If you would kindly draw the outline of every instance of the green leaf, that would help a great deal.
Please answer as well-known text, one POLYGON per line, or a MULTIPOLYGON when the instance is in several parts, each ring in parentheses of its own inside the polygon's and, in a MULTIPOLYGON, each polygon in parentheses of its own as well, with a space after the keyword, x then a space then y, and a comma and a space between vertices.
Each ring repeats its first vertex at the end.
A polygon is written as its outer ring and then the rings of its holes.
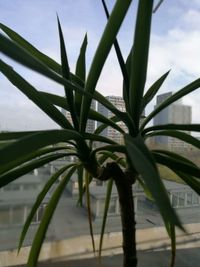
POLYGON ((158 207, 162 216, 164 220, 178 226, 182 229, 183 228, 175 212, 171 206, 169 198, 166 190, 158 173, 155 163, 153 164, 149 158, 151 157, 150 152, 145 151, 145 154, 143 149, 144 145, 143 140, 139 137, 133 138, 129 135, 125 135, 125 143, 128 154, 133 168, 140 174, 141 174, 158 207))
POLYGON ((76 70, 75 72, 78 77, 83 81, 85 81, 86 73, 86 66, 85 57, 87 45, 87 35, 86 33, 83 41, 83 42, 81 46, 80 52, 76 65, 76 70))
POLYGON ((51 103, 66 110, 67 111, 69 111, 69 107, 67 103, 66 98, 55 94, 45 92, 41 91, 39 91, 41 95, 42 94, 47 100, 48 98, 48 101, 53 102, 51 103))
MULTIPOLYGON (((169 168, 175 173, 187 184, 195 191, 199 194, 200 194, 200 184, 199 180, 198 180, 190 175, 185 173, 179 168, 179 170, 175 169, 173 164, 168 164, 167 167, 169 168)), ((183 157, 180 155, 170 151, 158 150, 153 150, 153 154, 155 152, 163 154, 167 156, 176 159, 174 160, 179 160, 186 163, 187 164, 198 168, 193 162, 188 159, 183 157)), ((184 172, 184 169, 183 170, 184 172)))
POLYGON ((165 124, 161 125, 158 125, 150 127, 147 128, 142 131, 142 135, 145 135, 146 133, 155 131, 160 130, 176 130, 187 131, 200 132, 200 124, 165 124))
POLYGON ((99 246, 99 257, 101 257, 101 255, 103 244, 103 235, 104 237, 106 223, 107 217, 110 201, 111 196, 112 192, 113 183, 113 179, 110 179, 107 184, 107 189, 105 202, 104 209, 103 219, 101 227, 100 239, 99 246))
MULTIPOLYGON (((121 25, 129 7, 131 3, 131 0, 117 0, 109 19, 105 28, 94 57, 90 68, 86 82, 85 91, 90 93, 93 94, 94 92, 103 67, 114 42, 119 29, 121 25)), ((81 124, 81 131, 85 130, 87 120, 91 102, 91 99, 86 96, 84 96, 81 108, 81 114, 80 118, 81 124)))
POLYGON ((135 123, 137 129, 139 128, 139 124, 141 112, 142 99, 146 80, 147 67, 148 61, 149 43, 150 37, 151 21, 153 4, 153 0, 140 0, 138 10, 136 24, 134 40, 134 44, 132 53, 131 72, 130 78, 129 101, 130 105, 131 115, 135 123))
MULTIPOLYGON (((103 95, 96 91, 97 92, 94 92, 93 98, 104 106, 114 114, 118 117, 117 118, 116 120, 106 118, 101 114, 97 112, 92 109, 90 109, 88 117, 90 119, 96 120, 107 124, 121 132, 123 131, 120 127, 113 123, 114 122, 122 121, 126 124, 127 124, 130 129, 134 129, 134 123, 128 114, 117 109, 111 102, 106 99, 103 95), (112 120, 113 122, 109 121, 112 120)), ((39 91, 41 92, 40 93, 44 95, 50 101, 54 104, 67 110, 69 110, 69 109, 68 105, 64 103, 65 99, 63 97, 48 93, 39 91)), ((78 88, 72 88, 76 91, 82 94, 84 94, 88 96, 88 97, 92 97, 92 95, 88 93, 77 87, 78 88)))
POLYGON ((14 60, 35 71, 45 76, 62 85, 67 86, 68 90, 73 90, 81 94, 87 95, 90 100, 93 98, 106 107, 116 115, 123 121, 128 125, 129 128, 133 133, 134 123, 129 115, 124 112, 122 112, 115 108, 115 106, 110 103, 105 97, 98 92, 94 92, 94 95, 88 92, 85 92, 82 87, 67 80, 62 77, 58 76, 55 72, 53 72, 49 69, 41 62, 32 56, 23 49, 13 43, 0 33, 0 51, 8 56, 14 60))
POLYGON ((58 15, 57 17, 58 29, 59 33, 60 43, 61 59, 62 67, 62 76, 68 80, 70 79, 70 71, 68 61, 65 45, 64 38, 61 26, 58 15))
MULTIPOLYGON (((124 130, 113 121, 112 118, 108 118, 102 115, 102 114, 95 111, 91 109, 90 109, 88 118, 90 119, 104 123, 105 127, 107 124, 107 128, 109 126, 115 129, 121 133, 123 134, 124 132, 124 130)), ((119 122, 119 119, 118 120, 119 122)), ((96 130, 95 131, 96 133, 96 130)))
POLYGON ((53 106, 51 102, 50 102, 42 95, 30 84, 18 74, 13 69, 13 68, 8 65, 1 60, 0 61, 0 70, 8 79, 11 83, 15 86, 23 93, 33 102, 42 110, 52 119, 59 125, 63 128, 67 128, 71 129, 72 127, 71 125, 66 118, 57 108, 53 106))
POLYGON ((148 90, 145 94, 142 101, 142 105, 141 114, 149 102, 151 102, 151 101, 157 93, 160 88, 167 77, 170 71, 170 70, 168 71, 163 75, 155 82, 153 84, 148 90))
POLYGON ((0 171, 1 173, 4 169, 9 168, 9 164, 11 164, 17 159, 25 156, 43 147, 55 144, 61 142, 66 142, 70 140, 74 140, 79 143, 85 153, 87 153, 88 148, 81 135, 79 135, 76 131, 70 130, 51 130, 47 131, 43 131, 39 133, 29 135, 3 147, 0 150, 0 171))
POLYGON ((4 54, 16 61, 35 71, 40 73, 54 80, 60 81, 58 80, 60 80, 60 76, 59 76, 45 65, 44 63, 21 47, 15 43, 14 43, 4 36, 5 35, 0 34, 0 51, 4 54))
MULTIPOLYGON (((97 134, 99 134, 104 131, 104 128, 105 130, 108 126, 108 124, 106 123, 104 123, 102 124, 96 128, 94 133, 97 134)), ((108 119, 110 120, 114 123, 116 123, 117 126, 117 123, 115 122, 119 122, 120 120, 117 116, 113 116, 108 119)))
MULTIPOLYGON (((123 129, 122 129, 115 123, 113 122, 117 122, 121 119, 118 118, 114 120, 115 116, 112 118, 108 119, 108 118, 104 116, 100 113, 92 109, 90 109, 88 118, 92 120, 95 120, 100 122, 105 123, 105 127, 109 125, 110 126, 114 128, 119 131, 119 132, 124 133, 123 129)), ((40 91, 41 95, 42 94, 50 101, 55 105, 60 107, 68 111, 69 109, 69 108, 64 97, 59 96, 54 94, 43 92, 40 91)), ((111 108, 115 108, 111 106, 111 108)))
POLYGON ((196 138, 192 136, 189 134, 183 132, 171 130, 165 130, 161 131, 155 131, 145 136, 145 138, 151 137, 154 136, 168 136, 176 138, 183 141, 196 147, 196 148, 200 148, 200 141, 196 138))
POLYGON ((65 166, 52 175, 51 177, 45 185, 42 190, 37 197, 37 198, 27 218, 22 230, 20 237, 18 248, 18 254, 20 250, 23 243, 28 230, 31 223, 37 210, 41 204, 45 197, 48 192, 52 186, 60 176, 62 174, 67 170, 75 165, 74 163, 66 166, 65 166))
POLYGON ((152 150, 153 154, 154 152, 156 153, 160 153, 173 158, 176 159, 177 159, 193 166, 197 166, 197 165, 188 159, 184 157, 179 154, 175 153, 171 151, 159 149, 155 150, 152 150))
POLYGON ((85 133, 84 132, 83 137, 88 140, 97 141, 110 144, 117 145, 117 142, 113 141, 113 140, 103 136, 96 135, 96 134, 85 133))
MULTIPOLYGON (((65 45, 64 39, 63 35, 62 30, 58 16, 57 17, 58 25, 60 41, 61 58, 62 68, 62 75, 65 79, 70 80, 70 72, 67 55, 65 45)), ((67 86, 64 86, 65 91, 66 99, 69 109, 73 123, 74 127, 78 130, 79 129, 78 120, 76 114, 75 106, 74 105, 73 92, 72 90, 68 90, 67 86)))
MULTIPOLYGON (((124 157, 120 157, 116 155, 111 152, 107 151, 103 151, 98 153, 101 154, 104 156, 103 158, 105 157, 105 160, 109 158, 113 159, 115 161, 120 164, 123 168, 126 168, 126 163, 124 159, 124 157)), ((102 161, 102 160, 105 161, 102 159, 99 159, 100 164, 104 163, 102 161)))
MULTIPOLYGON (((85 82, 86 76, 86 59, 85 57, 87 45, 87 33, 85 36, 81 47, 80 52, 76 65, 76 69, 75 73, 79 78, 85 82)), ((75 92, 75 100, 76 110, 78 114, 78 116, 80 116, 80 112, 82 100, 82 95, 79 93, 75 92)))
POLYGON ((161 111, 168 106, 181 98, 186 95, 187 95, 197 89, 199 89, 200 85, 200 79, 198 79, 196 80, 184 87, 180 90, 168 98, 164 101, 158 106, 148 115, 144 121, 141 126, 141 129, 143 129, 146 124, 161 111))
POLYGON ((9 171, 4 174, 0 175, 0 188, 10 183, 23 175, 24 175, 35 169, 40 167, 50 162, 63 157, 67 155, 66 153, 56 153, 58 154, 49 155, 45 156, 27 163, 13 170, 9 171))
POLYGON ((152 196, 151 192, 150 192, 148 187, 140 177, 141 176, 137 175, 137 180, 142 188, 143 188, 144 192, 148 199, 151 199, 149 200, 154 201, 153 197, 152 196))
POLYGON ((35 57, 41 61, 50 68, 56 72, 60 74, 61 74, 61 66, 55 61, 49 57, 42 53, 17 33, 8 27, 1 23, 0 22, 0 27, 10 38, 24 49, 30 53, 35 57))
MULTIPOLYGON (((0 173, 4 173, 18 167, 19 166, 25 163, 27 163, 32 160, 42 156, 45 155, 50 154, 48 153, 64 150, 62 149, 66 150, 69 148, 60 146, 58 147, 49 147, 37 150, 22 157, 17 158, 11 163, 9 163, 9 165, 5 167, 0 168, 0 173)), ((69 154, 74 154, 74 150, 73 152, 70 150, 71 153, 69 154)), ((66 157, 69 153, 65 153, 66 157)), ((6 145, 10 145, 10 143, 9 143, 4 146, 5 147, 6 145)), ((12 145, 14 143, 13 141, 12 145)))
MULTIPOLYGON (((117 57, 121 70, 123 76, 124 86, 124 94, 123 94, 125 102, 126 108, 128 111, 129 109, 128 93, 129 89, 129 78, 127 72, 126 66, 124 62, 124 61, 119 44, 116 37, 114 42, 114 46, 116 53, 117 57)), ((102 0, 102 2, 107 19, 109 19, 109 15, 110 16, 105 2, 106 1, 102 0)))
POLYGON ((71 169, 62 180, 53 194, 45 210, 43 215, 42 220, 36 233, 32 244, 27 264, 27 266, 32 267, 36 267, 38 259, 42 244, 44 239, 50 222, 59 200, 70 178, 74 172, 76 168, 76 166, 71 168, 71 169))
POLYGON ((132 52, 133 48, 131 48, 130 52, 126 60, 126 64, 125 64, 127 72, 127 78, 128 88, 126 85, 125 78, 123 81, 123 99, 124 99, 127 112, 130 114, 130 108, 129 97, 130 83, 131 67, 131 62, 132 52))
MULTIPOLYGON (((43 53, 41 52, 27 41, 21 36, 17 33, 8 27, 1 23, 0 22, 0 27, 7 35, 12 40, 18 45, 44 64, 49 68, 56 72, 56 73, 61 74, 62 72, 61 66, 54 60, 43 53)), ((83 84, 81 80, 77 77, 74 74, 70 73, 70 77, 72 80, 72 81, 77 83, 80 85, 82 85, 83 84)))
POLYGON ((129 131, 134 133, 135 129, 135 124, 134 122, 128 113, 124 112, 123 112, 119 110, 108 100, 102 95, 99 92, 95 91, 93 97, 96 100, 109 110, 115 115, 122 121, 126 124, 129 129, 129 131))
POLYGON ((102 146, 95 149, 91 152, 91 155, 95 155, 95 154, 100 152, 103 151, 117 152, 126 154, 126 150, 124 146, 125 145, 104 145, 106 146, 102 146))
POLYGON ((40 132, 41 131, 24 131, 20 132, 0 132, 0 141, 3 140, 13 140, 21 138, 30 134, 32 134, 40 132))
POLYGON ((175 265, 176 249, 176 237, 175 226, 173 224, 165 222, 165 226, 171 241, 171 258, 170 267, 174 267, 175 265))
POLYGON ((180 171, 175 171, 177 170, 172 169, 184 182, 188 185, 199 195, 200 195, 200 182, 195 178, 180 171))
MULTIPOLYGON (((108 119, 108 118, 104 116, 100 113, 92 109, 90 109, 88 118, 92 120, 98 121, 106 124, 104 125, 106 126, 110 126, 122 133, 124 133, 123 129, 119 127, 116 123, 113 122, 115 121, 111 119, 113 118, 108 119)), ((55 105, 60 107, 68 111, 69 109, 68 104, 67 106, 66 100, 65 98, 54 94, 43 92, 40 91, 41 95, 42 94, 50 101, 55 105)), ((119 121, 119 119, 115 120, 118 121, 119 121)))
POLYGON ((157 163, 164 165, 170 168, 171 169, 178 171, 184 172, 186 174, 200 178, 200 168, 199 168, 196 166, 186 162, 185 160, 180 160, 178 157, 177 159, 164 154, 164 152, 152 152, 153 155, 157 163))

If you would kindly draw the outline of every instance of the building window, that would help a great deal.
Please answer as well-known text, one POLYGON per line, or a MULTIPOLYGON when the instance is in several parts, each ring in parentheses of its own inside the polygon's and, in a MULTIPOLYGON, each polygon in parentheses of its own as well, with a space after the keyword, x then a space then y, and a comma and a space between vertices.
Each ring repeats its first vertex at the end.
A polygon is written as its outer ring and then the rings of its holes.
POLYGON ((39 223, 42 219, 46 205, 41 205, 43 206, 39 207, 32 221, 32 223, 39 223))
POLYGON ((193 203, 194 205, 198 205, 199 203, 199 196, 197 194, 193 193, 193 203))
POLYGON ((6 226, 10 224, 10 216, 9 207, 1 207, 0 210, 0 226, 6 226))
POLYGON ((13 184, 15 183, 11 184, 13 183, 9 184, 4 187, 4 191, 15 191, 20 190, 20 185, 18 184, 13 184))
POLYGON ((178 197, 179 197, 178 201, 179 199, 178 206, 183 207, 185 203, 184 199, 185 201, 185 193, 183 192, 179 192, 178 197))
MULTIPOLYGON (((18 205, 14 206, 0 207, 0 227, 3 227, 15 225, 22 225, 25 221, 31 210, 31 208, 30 206, 22 205, 18 205)), ((41 221, 44 211, 46 205, 42 205, 44 206, 39 207, 33 219, 32 223, 37 223, 41 221)))
POLYGON ((187 195, 187 206, 191 206, 192 204, 192 192, 188 192, 187 195))
POLYGON ((12 224, 23 224, 24 216, 24 214, 25 206, 19 205, 18 206, 14 206, 12 209, 12 224))
POLYGON ((172 205, 173 207, 177 207, 178 205, 178 193, 173 193, 172 196, 172 205))
POLYGON ((110 199, 109 208, 108 210, 108 214, 113 215, 111 214, 116 214, 116 199, 110 199))

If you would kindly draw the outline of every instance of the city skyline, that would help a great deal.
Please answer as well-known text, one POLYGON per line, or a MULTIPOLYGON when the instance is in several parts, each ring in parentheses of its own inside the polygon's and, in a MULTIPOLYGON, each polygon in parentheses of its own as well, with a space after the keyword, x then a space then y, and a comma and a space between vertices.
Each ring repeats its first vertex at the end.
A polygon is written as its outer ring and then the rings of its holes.
MULTIPOLYGON (((164 109, 153 118, 153 125, 158 125, 175 123, 182 124, 191 124, 192 112, 192 107, 188 105, 184 105, 181 100, 180 98, 179 100, 173 103, 169 106, 164 109)), ((168 136, 156 136, 154 140, 155 140, 155 144, 167 146, 170 150, 174 150, 178 148, 183 148, 187 149, 190 145, 176 138, 168 136)), ((158 106, 169 97, 170 97, 174 94, 172 92, 168 92, 166 93, 157 95, 156 102, 154 109, 158 106)), ((190 134, 192 133, 188 132, 186 133, 190 134)))
MULTIPOLYGON (((18 0, 19 5, 15 6, 9 1, 1 1, 0 6, 1 10, 0 21, 15 30, 43 52, 60 62, 59 47, 59 41, 56 20, 56 12, 59 14, 65 38, 71 70, 74 71, 81 43, 86 32, 88 36, 87 65, 87 72, 106 21, 105 15, 100 1, 85 0, 84 2, 80 0, 74 1, 68 0, 68 4, 62 0, 55 1, 51 0, 35 1, 18 0), (82 16, 79 16, 78 8, 82 10, 82 16)), ((174 92, 193 80, 199 78, 200 38, 199 20, 200 16, 200 2, 196 0, 192 1, 178 0, 172 4, 170 0, 165 0, 157 11, 153 16, 152 33, 149 59, 150 59, 147 78, 146 89, 164 73, 170 69, 171 71, 160 92, 161 93, 171 90, 174 92)), ((52 128, 56 127, 54 123, 24 96, 0 74, 0 130, 28 130, 52 128)), ((121 96, 122 80, 118 64, 114 50, 112 50, 98 84, 97 89, 104 95, 117 95, 121 96)), ((132 27, 134 23, 137 0, 131 7, 118 36, 119 43, 123 53, 124 59, 126 59, 128 53, 133 39, 132 27)), ((64 90, 54 83, 35 74, 12 62, 13 67, 32 82, 38 90, 46 90, 50 92, 59 92, 61 96, 64 90)), ((200 97, 200 93, 198 90, 185 98, 184 103, 193 106, 193 122, 197 122, 200 115, 199 113, 198 104, 200 97)), ((115 1, 107 1, 109 6, 110 12, 115 1)), ((147 108, 147 114, 152 109, 155 102, 147 108)))

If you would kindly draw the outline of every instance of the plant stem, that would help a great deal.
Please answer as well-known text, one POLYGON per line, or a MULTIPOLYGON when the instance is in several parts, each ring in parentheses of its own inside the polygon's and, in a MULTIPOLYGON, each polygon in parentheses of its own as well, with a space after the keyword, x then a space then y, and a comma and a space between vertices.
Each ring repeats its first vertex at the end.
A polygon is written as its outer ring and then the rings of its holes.
POLYGON ((123 267, 136 267, 137 265, 137 261, 136 240, 136 231, 135 224, 136 226, 135 217, 134 204, 132 192, 132 182, 129 176, 129 174, 124 173, 119 166, 115 163, 111 163, 111 170, 112 176, 115 181, 119 197, 119 200, 121 211, 122 233, 123 237, 123 248, 124 258, 123 267))

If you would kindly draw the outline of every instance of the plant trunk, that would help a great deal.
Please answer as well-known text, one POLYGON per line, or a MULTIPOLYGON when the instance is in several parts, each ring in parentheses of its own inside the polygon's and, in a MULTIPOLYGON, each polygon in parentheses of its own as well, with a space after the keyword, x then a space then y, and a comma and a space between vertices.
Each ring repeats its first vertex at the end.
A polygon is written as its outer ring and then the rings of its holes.
POLYGON ((102 181, 110 179, 111 176, 115 182, 117 189, 118 193, 121 212, 122 231, 123 243, 123 252, 124 256, 123 267, 137 267, 137 261, 136 238, 136 227, 134 205, 132 190, 132 185, 135 181, 135 175, 130 172, 123 172, 116 162, 107 163, 106 167, 102 169, 97 178, 102 181))
POLYGON ((134 205, 132 190, 132 185, 133 181, 131 181, 129 173, 124 173, 117 164, 113 164, 112 169, 112 176, 115 181, 119 197, 119 200, 121 212, 122 231, 123 241, 123 250, 124 256, 123 267, 136 267, 137 265, 137 261, 136 238, 136 227, 134 205))

